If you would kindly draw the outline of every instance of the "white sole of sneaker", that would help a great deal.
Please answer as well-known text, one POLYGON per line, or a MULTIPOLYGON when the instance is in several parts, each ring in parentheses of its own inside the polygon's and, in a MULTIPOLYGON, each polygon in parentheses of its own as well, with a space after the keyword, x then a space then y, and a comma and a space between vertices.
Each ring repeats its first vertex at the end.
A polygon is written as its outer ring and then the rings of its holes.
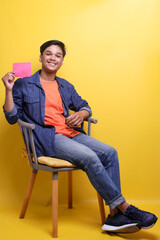
POLYGON ((125 233, 132 233, 137 232, 141 229, 137 226, 137 223, 132 223, 134 224, 128 224, 121 226, 112 226, 105 224, 102 226, 102 230, 108 231, 110 232, 125 233))
POLYGON ((155 224, 154 222, 153 224, 147 227, 142 227, 142 229, 148 229, 152 228, 155 224))

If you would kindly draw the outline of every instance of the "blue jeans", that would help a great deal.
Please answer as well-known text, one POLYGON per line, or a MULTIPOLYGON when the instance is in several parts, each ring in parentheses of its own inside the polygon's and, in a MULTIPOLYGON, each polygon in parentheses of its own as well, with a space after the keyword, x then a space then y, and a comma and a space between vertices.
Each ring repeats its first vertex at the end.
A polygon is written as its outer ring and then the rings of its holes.
POLYGON ((109 206, 111 210, 117 206, 125 201, 125 200, 121 193, 119 167, 118 156, 117 152, 114 148, 87 135, 82 133, 81 133, 72 138, 69 138, 63 135, 59 134, 55 134, 55 157, 60 158, 67 160, 81 169, 85 171, 90 181, 99 194, 105 201, 109 206))

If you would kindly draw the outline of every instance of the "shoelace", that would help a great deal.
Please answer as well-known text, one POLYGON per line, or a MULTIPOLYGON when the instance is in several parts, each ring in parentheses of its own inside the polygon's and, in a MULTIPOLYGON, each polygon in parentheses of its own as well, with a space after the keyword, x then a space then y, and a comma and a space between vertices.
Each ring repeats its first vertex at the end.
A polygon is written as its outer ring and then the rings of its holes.
POLYGON ((127 211, 126 209, 126 215, 129 217, 133 218, 137 220, 142 220, 144 216, 144 213, 143 215, 142 211, 135 207, 131 205, 133 207, 127 211))

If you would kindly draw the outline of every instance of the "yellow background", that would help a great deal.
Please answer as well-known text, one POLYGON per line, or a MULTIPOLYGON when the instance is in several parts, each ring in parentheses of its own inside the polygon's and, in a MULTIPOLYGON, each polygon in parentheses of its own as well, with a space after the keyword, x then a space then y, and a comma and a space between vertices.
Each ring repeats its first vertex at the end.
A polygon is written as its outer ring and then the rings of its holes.
MULTIPOLYGON (((98 119, 98 124, 92 127, 92 136, 113 146, 118 150, 120 162, 122 193, 130 201, 144 201, 159 203, 160 197, 160 108, 160 0, 44 0, 10 1, 0 0, 0 17, 1 28, 0 47, 0 71, 1 77, 7 72, 12 71, 12 63, 17 62, 32 62, 32 74, 41 67, 39 60, 39 47, 43 42, 53 39, 61 40, 66 44, 67 52, 63 66, 57 75, 66 79, 73 83, 80 95, 88 101, 93 111, 93 117, 98 119)), ((30 175, 31 169, 21 155, 23 144, 17 124, 11 127, 6 121, 1 107, 0 120, 0 153, 1 159, 0 188, 0 207, 17 204, 20 209, 30 175)), ((51 205, 51 174, 40 172, 38 176, 32 198, 32 204, 51 205)), ((96 199, 96 194, 84 172, 74 172, 74 199, 75 203, 96 199)), ((66 173, 59 175, 60 184, 59 199, 60 203, 66 202, 67 197, 66 193, 67 182, 66 173)), ((1 81, 0 86, 0 106, 4 104, 4 87, 1 81)))

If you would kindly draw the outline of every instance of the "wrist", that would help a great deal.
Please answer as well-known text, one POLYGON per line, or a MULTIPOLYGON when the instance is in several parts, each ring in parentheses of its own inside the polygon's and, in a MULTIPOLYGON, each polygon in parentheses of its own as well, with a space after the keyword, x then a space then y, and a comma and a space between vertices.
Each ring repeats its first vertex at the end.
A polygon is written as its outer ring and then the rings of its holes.
POLYGON ((85 119, 89 117, 89 112, 86 110, 82 110, 80 111, 82 114, 83 119, 85 119))
POLYGON ((5 93, 6 91, 6 95, 12 95, 12 89, 6 87, 5 91, 6 89, 5 93))

